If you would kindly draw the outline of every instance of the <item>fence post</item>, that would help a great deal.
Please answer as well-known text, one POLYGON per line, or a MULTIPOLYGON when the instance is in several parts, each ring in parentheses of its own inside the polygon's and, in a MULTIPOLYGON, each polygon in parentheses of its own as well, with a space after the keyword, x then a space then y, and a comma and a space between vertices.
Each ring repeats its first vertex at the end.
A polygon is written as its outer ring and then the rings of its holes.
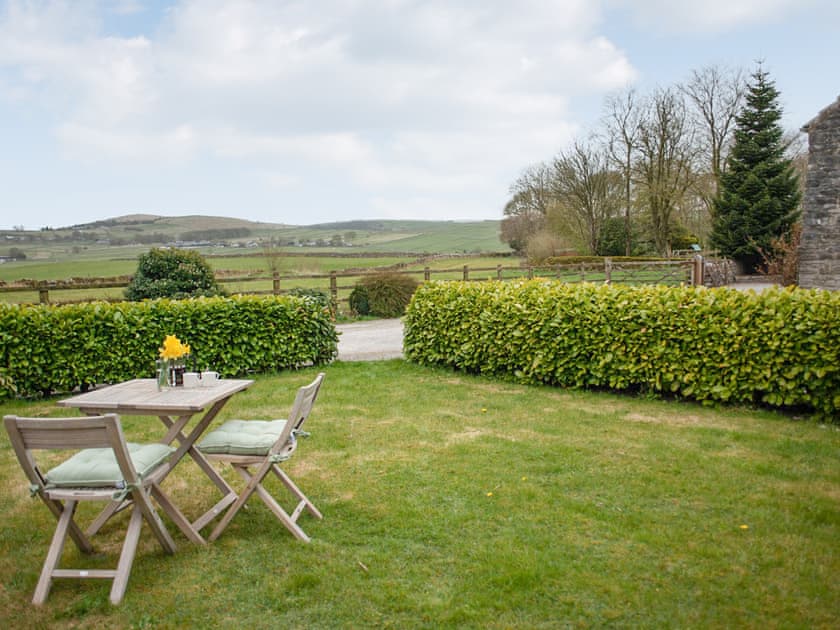
POLYGON ((428 282, 431 278, 431 271, 430 267, 424 267, 424 281, 428 282))
POLYGON ((497 264, 497 271, 496 269, 497 280, 501 281, 502 279, 502 266, 501 264, 497 264))
POLYGON ((463 268, 463 280, 468 282, 469 278, 469 269, 468 265, 464 265, 463 268))
POLYGON ((697 254, 694 258, 692 269, 691 280, 692 286, 704 286, 704 260, 702 255, 697 254))
POLYGON ((586 276, 585 264, 584 262, 581 262, 581 281, 585 283, 585 274, 586 276))
POLYGON ((332 299, 336 304, 338 301, 338 295, 337 276, 336 271, 330 271, 330 291, 332 299))
POLYGON ((534 278, 534 271, 533 267, 529 265, 528 268, 528 278, 529 280, 533 280, 534 278))
POLYGON ((45 281, 41 281, 38 286, 39 302, 42 304, 49 304, 49 292, 45 281))
POLYGON ((280 295, 280 287, 279 272, 275 271, 274 270, 273 274, 273 295, 280 295))
POLYGON ((611 284, 611 280, 612 262, 611 258, 605 257, 604 261, 605 267, 605 284, 611 284))

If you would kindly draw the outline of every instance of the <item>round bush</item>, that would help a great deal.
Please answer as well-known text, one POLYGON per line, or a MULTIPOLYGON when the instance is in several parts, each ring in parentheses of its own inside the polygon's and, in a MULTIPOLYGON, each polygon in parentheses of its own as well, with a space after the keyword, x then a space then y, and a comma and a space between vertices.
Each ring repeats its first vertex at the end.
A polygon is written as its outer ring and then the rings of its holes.
POLYGON ((418 286, 418 282, 408 275, 395 273, 380 273, 363 278, 356 286, 351 294, 350 301, 351 308, 358 314, 368 314, 388 318, 402 316, 414 292, 418 286))
POLYGON ((357 284, 352 291, 349 297, 349 304, 351 311, 358 315, 369 315, 370 313, 369 297, 368 296, 367 287, 360 284, 357 284))
POLYGON ((212 270, 206 261, 198 252, 178 249, 161 249, 155 248, 140 256, 137 270, 125 293, 127 299, 133 301, 166 297, 178 299, 191 297, 223 295, 224 291, 216 281, 212 270))

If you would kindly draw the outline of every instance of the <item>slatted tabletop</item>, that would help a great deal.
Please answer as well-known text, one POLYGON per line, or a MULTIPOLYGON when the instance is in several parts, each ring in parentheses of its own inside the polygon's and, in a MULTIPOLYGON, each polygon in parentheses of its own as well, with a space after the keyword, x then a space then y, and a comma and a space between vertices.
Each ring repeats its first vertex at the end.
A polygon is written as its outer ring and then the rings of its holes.
POLYGON ((156 414, 179 415, 187 413, 193 414, 202 411, 213 404, 249 387, 254 381, 245 379, 220 379, 212 386, 166 388, 159 391, 156 379, 136 379, 91 391, 58 401, 58 405, 65 407, 73 407, 81 409, 88 413, 115 412, 128 415, 156 414))

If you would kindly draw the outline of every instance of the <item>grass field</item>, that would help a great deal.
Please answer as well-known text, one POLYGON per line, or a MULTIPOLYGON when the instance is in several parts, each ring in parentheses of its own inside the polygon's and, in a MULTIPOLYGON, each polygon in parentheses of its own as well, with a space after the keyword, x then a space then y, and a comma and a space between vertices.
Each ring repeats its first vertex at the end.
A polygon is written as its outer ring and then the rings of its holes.
MULTIPOLYGON (((304 515, 300 522, 314 540, 309 546, 295 541, 258 500, 236 518, 220 539, 205 549, 191 545, 177 532, 178 554, 165 557, 145 527, 124 603, 116 609, 108 604, 108 584, 99 581, 57 582, 44 609, 33 609, 29 602, 55 522, 41 503, 29 497, 28 486, 3 434, 0 438, 0 584, 0 624, 4 627, 106 628, 247 627, 375 628, 544 628, 567 627, 672 628, 835 628, 840 614, 840 432, 837 427, 799 421, 773 413, 517 385, 397 362, 337 363, 327 367, 324 388, 308 425, 311 435, 286 468, 325 515, 321 522, 304 515)), ((295 388, 311 380, 315 369, 258 377, 255 387, 235 397, 214 423, 233 417, 275 417, 288 408, 295 388)), ((188 515, 194 515, 215 498, 191 462, 178 467, 166 484, 188 515)), ((123 417, 129 439, 153 440, 162 434, 157 418, 123 417)), ((2 413, 62 415, 52 400, 0 404, 2 413)), ((114 551, 125 525, 125 516, 116 518, 94 540, 104 549, 114 551)), ((68 544, 66 562, 78 563, 78 553, 68 544)), ((113 556, 94 559, 107 567, 113 556)))
POLYGON ((68 261, 76 259, 125 258, 136 260, 137 255, 153 246, 170 245, 177 241, 194 241, 203 234, 205 242, 226 243, 228 247, 204 245, 199 249, 203 254, 226 253, 246 245, 261 247, 272 243, 279 246, 290 243, 306 247, 291 247, 289 251, 359 251, 427 253, 502 252, 511 251, 498 237, 500 222, 495 220, 470 222, 440 221, 360 221, 302 226, 250 222, 239 219, 206 216, 158 217, 148 215, 114 219, 86 225, 32 232, 0 231, 0 237, 7 250, 0 249, 0 255, 6 255, 12 248, 22 251, 30 261, 68 261), (345 245, 329 247, 325 244, 336 240, 345 245), (142 245, 130 243, 149 243, 154 236, 154 244, 142 245))
MULTIPOLYGON (((258 223, 220 217, 159 217, 138 215, 86 225, 29 234, 12 231, 0 233, 9 246, 23 251, 28 259, 0 264, 0 281, 9 283, 19 280, 64 280, 132 275, 136 270, 138 257, 149 250, 153 245, 107 245, 108 240, 129 240, 140 235, 165 234, 173 239, 200 230, 247 229, 248 235, 233 240, 246 247, 199 247, 219 275, 267 275, 274 265, 281 275, 304 276, 356 269, 386 268, 399 263, 410 265, 417 260, 417 253, 446 254, 469 252, 504 252, 508 247, 498 240, 499 221, 466 222, 436 221, 361 221, 305 226, 258 223), (277 245, 290 241, 305 243, 327 240, 338 236, 344 238, 352 247, 289 247, 277 245), (405 252, 385 257, 382 253, 405 252), (365 258, 364 252, 375 254, 365 258)), ((78 289, 50 293, 52 301, 72 301, 122 297, 122 288, 78 289)), ((328 290, 330 281, 302 278, 298 281, 283 281, 283 289, 301 287, 328 290)), ((271 291, 271 281, 253 283, 232 283, 225 287, 232 292, 271 291)), ((39 298, 36 291, 0 293, 0 301, 33 302, 39 298)), ((345 300, 350 289, 341 289, 340 298, 345 300)), ((352 286, 353 279, 344 279, 341 286, 352 286)), ((413 266, 422 272, 423 264, 413 266)))

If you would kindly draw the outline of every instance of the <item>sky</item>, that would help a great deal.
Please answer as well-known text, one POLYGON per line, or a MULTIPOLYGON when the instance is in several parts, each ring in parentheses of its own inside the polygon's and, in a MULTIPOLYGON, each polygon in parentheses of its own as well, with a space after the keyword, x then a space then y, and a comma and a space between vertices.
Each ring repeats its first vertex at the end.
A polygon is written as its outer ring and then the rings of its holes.
POLYGON ((61 227, 136 213, 172 216, 203 214, 295 225, 362 219, 500 220, 512 184, 527 166, 548 159, 597 128, 606 95, 632 87, 643 94, 687 80, 691 72, 709 66, 754 70, 760 59, 779 91, 785 129, 796 130, 840 96, 840 3, 835 0, 709 0, 688 3, 665 0, 178 0, 0 0, 0 229, 61 227))

